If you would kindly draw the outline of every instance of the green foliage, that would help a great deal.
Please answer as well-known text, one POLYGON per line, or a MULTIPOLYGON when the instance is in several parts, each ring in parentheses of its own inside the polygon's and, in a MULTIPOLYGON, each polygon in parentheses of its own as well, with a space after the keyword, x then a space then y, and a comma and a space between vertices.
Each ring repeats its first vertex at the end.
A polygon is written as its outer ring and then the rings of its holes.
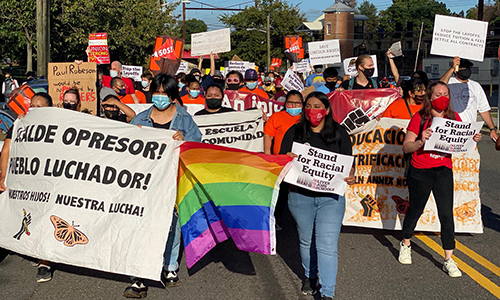
MULTIPOLYGON (((185 43, 190 45, 191 41, 191 34, 203 32, 207 32, 208 28, 207 24, 202 20, 196 19, 188 19, 190 20, 186 20, 186 39, 185 43)), ((183 26, 182 21, 177 23, 176 31, 178 32, 179 36, 182 36, 183 30, 183 26)))
POLYGON ((370 19, 366 22, 365 20, 366 32, 376 32, 379 24, 379 17, 377 14, 377 9, 374 4, 370 3, 369 1, 365 0, 365 1, 361 3, 358 7, 358 13, 366 16, 370 19))
POLYGON ((224 14, 219 18, 224 24, 232 29, 231 36, 232 52, 222 54, 222 59, 228 60, 236 53, 242 60, 254 62, 259 66, 263 67, 267 65, 267 34, 259 30, 266 31, 267 15, 270 15, 270 22, 271 58, 275 57, 284 59, 284 39, 286 35, 296 34, 295 31, 305 20, 304 14, 300 13, 298 6, 289 4, 286 0, 259 0, 257 7, 247 7, 245 10, 235 14, 224 14))

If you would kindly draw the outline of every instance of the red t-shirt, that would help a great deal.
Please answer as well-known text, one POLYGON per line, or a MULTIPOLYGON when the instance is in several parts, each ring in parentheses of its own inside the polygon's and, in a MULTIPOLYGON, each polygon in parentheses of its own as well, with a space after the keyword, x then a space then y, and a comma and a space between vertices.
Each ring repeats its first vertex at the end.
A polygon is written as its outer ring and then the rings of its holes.
POLYGON ((274 138, 273 154, 279 154, 283 138, 288 129, 299 121, 301 116, 300 114, 297 116, 292 116, 285 111, 281 111, 273 114, 265 124, 264 129, 264 133, 274 138))
MULTIPOLYGON (((125 84, 126 93, 129 94, 134 94, 135 92, 134 85, 133 81, 129 78, 123 77, 121 77, 125 84)), ((110 76, 106 75, 104 75, 103 78, 103 86, 111 88, 110 84, 112 79, 110 76)))
MULTIPOLYGON (((444 166, 452 169, 452 165, 451 154, 444 153, 436 151, 424 151, 424 145, 412 154, 412 158, 411 163, 413 167, 420 169, 425 169, 439 167, 444 166)), ((420 113, 416 113, 411 119, 407 128, 408 131, 412 131, 414 133, 418 136, 420 127, 421 118, 420 113)), ((427 129, 431 124, 430 122, 426 121, 422 130, 427 129)), ((455 111, 456 120, 461 121, 460 117, 455 111)))

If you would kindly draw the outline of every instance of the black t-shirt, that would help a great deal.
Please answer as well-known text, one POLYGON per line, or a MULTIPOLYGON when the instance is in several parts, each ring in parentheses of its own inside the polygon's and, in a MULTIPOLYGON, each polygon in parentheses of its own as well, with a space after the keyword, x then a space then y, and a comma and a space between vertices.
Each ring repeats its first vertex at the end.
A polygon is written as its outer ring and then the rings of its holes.
POLYGON ((171 124, 171 121, 164 124, 160 124, 153 121, 153 126, 154 128, 158 128, 169 129, 171 124))
MULTIPOLYGON (((330 144, 326 144, 321 138, 320 133, 313 133, 307 143, 310 146, 329 151, 346 155, 352 155, 352 146, 350 138, 346 130, 339 124, 335 124, 335 130, 340 133, 340 141, 330 144)), ((279 154, 286 154, 287 152, 291 152, 295 131, 297 124, 295 124, 287 130, 283 138, 279 154)), ((330 193, 316 192, 299 187, 291 186, 291 190, 294 191, 294 190, 302 194, 312 197, 320 197, 330 193)))
MULTIPOLYGON (((372 79, 368 79, 368 84, 365 86, 358 84, 355 77, 352 89, 374 89, 378 87, 376 85, 374 88, 373 84, 372 79)), ((341 87, 348 91, 349 88, 349 84, 350 80, 347 80, 342 83, 341 87)))
POLYGON ((221 107, 218 111, 214 112, 210 112, 205 109, 203 109, 199 111, 194 114, 195 116, 202 115, 208 115, 222 113, 228 112, 232 112, 236 111, 232 108, 225 107, 221 107))

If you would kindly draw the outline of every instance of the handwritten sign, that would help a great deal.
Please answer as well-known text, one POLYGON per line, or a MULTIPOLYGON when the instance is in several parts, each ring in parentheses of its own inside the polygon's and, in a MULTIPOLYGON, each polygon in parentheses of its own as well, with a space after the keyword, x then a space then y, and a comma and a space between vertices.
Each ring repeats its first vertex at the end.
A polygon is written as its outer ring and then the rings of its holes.
POLYGON ((340 51, 339 40, 328 40, 326 41, 316 42, 312 42, 308 43, 309 53, 310 60, 312 65, 318 65, 340 63, 341 61, 341 56, 340 51))
POLYGON ((351 170, 353 163, 354 157, 340 154, 328 151, 294 142, 292 148, 292 153, 299 155, 294 159, 292 166, 285 178, 285 182, 307 189, 320 192, 325 192, 334 193, 339 195, 343 195, 347 185, 343 178, 348 176, 351 170))
POLYGON ((110 60, 109 51, 107 43, 107 33, 93 33, 89 35, 89 62, 95 62, 99 64, 109 64, 110 60))
POLYGON ((425 151, 437 151, 447 153, 461 153, 468 152, 475 149, 476 143, 472 138, 475 134, 479 132, 482 127, 484 122, 463 122, 434 117, 430 128, 434 131, 431 136, 426 142, 424 148, 425 151))
POLYGON ((191 36, 191 56, 199 56, 212 53, 222 53, 231 51, 230 29, 228 27, 224 29, 218 30, 199 33, 193 34, 191 36))
POLYGON ((125 77, 133 79, 135 81, 141 81, 141 77, 143 73, 143 67, 141 66, 137 66, 123 65, 122 68, 122 76, 125 77))
POLYGON ((311 69, 310 64, 308 59, 305 59, 301 61, 296 63, 293 63, 294 71, 300 73, 306 73, 311 71, 311 69))
POLYGON ((402 47, 401 42, 399 41, 394 43, 393 43, 390 48, 391 54, 390 53, 391 58, 402 56, 403 56, 402 47))
POLYGON ((176 75, 180 73, 184 73, 187 74, 188 72, 188 63, 184 61, 181 61, 180 65, 176 73, 176 75))
MULTIPOLYGON (((349 75, 352 78, 357 76, 358 72, 356 68, 356 61, 357 57, 352 57, 343 60, 343 64, 344 70, 345 75, 349 75)), ((378 77, 377 59, 376 55, 370 55, 373 61, 375 70, 373 76, 371 76, 375 78, 378 77)))
POLYGON ((88 110, 91 114, 96 115, 97 111, 97 96, 96 92, 97 70, 97 64, 92 62, 78 64, 74 63, 48 63, 48 90, 53 100, 54 106, 58 106, 62 107, 63 93, 74 87, 78 89, 80 93, 81 105, 81 110, 88 110))
POLYGON ((250 68, 250 63, 247 61, 228 61, 227 63, 226 72, 235 71, 237 71, 241 73, 245 73, 246 70, 250 68))
POLYGON ((435 19, 431 50, 430 54, 452 57, 456 56, 477 61, 483 61, 488 27, 488 22, 467 19, 440 15, 436 15, 435 19))
POLYGON ((286 73, 284 78, 281 83, 284 88, 289 91, 294 90, 300 91, 300 92, 304 90, 304 84, 297 74, 288 69, 286 73))

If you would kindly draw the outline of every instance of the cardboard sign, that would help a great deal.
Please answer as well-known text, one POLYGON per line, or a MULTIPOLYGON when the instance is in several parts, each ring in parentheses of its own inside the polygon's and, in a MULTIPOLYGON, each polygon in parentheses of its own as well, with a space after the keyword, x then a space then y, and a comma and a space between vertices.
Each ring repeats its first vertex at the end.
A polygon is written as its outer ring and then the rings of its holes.
POLYGON ((228 28, 223 29, 205 32, 193 34, 191 36, 191 56, 199 56, 212 53, 222 53, 231 51, 230 29, 228 28))
POLYGON ((107 33, 93 33, 89 35, 89 51, 88 56, 89 62, 95 62, 99 64, 109 64, 110 60, 109 51, 107 43, 107 33))
POLYGON ((142 80, 141 77, 143 73, 143 67, 141 66, 136 66, 122 65, 122 76, 125 77, 133 79, 135 81, 140 81, 142 80))
POLYGON ((310 61, 306 59, 296 63, 293 63, 294 71, 295 72, 302 73, 306 73, 311 71, 311 67, 309 62, 310 61))
POLYGON ((390 57, 392 58, 396 57, 403 56, 402 48, 401 43, 400 41, 392 44, 389 50, 391 51, 391 53, 390 57))
POLYGON ((341 62, 341 58, 339 40, 328 40, 326 41, 316 42, 312 42, 308 43, 309 53, 309 58, 311 62, 311 65, 319 65, 339 63, 341 62))
POLYGON ((149 68, 153 74, 155 76, 159 74, 165 74, 173 76, 177 71, 179 67, 181 60, 182 53, 184 48, 184 40, 177 38, 164 35, 166 36, 158 36, 156 39, 154 48, 153 53, 150 60, 150 64, 149 68))
POLYGON ((284 181, 289 183, 312 191, 333 193, 339 195, 343 195, 347 184, 344 180, 350 173, 354 158, 353 156, 344 155, 309 146, 307 145, 294 142, 292 148, 292 153, 299 155, 294 159, 290 170, 286 175, 284 181))
POLYGON ((184 73, 187 74, 188 72, 188 62, 182 61, 181 62, 178 69, 176 73, 176 75, 180 73, 184 73))
MULTIPOLYGON (((350 75, 351 78, 355 77, 359 74, 356 68, 356 61, 357 57, 352 57, 343 60, 343 66, 345 75, 350 75)), ((378 77, 377 59, 377 55, 370 55, 373 61, 374 65, 374 73, 372 77, 374 78, 378 77)))
POLYGON ((296 74, 289 69, 288 69, 281 84, 285 89, 289 91, 294 90, 301 92, 304 90, 304 84, 297 74, 296 74))
POLYGON ((464 18, 436 15, 435 18, 432 43, 430 53, 434 55, 439 55, 451 57, 459 56, 459 57, 483 62, 488 28, 488 22, 466 19, 464 18))
POLYGON ((251 64, 247 61, 228 61, 227 64, 226 68, 226 72, 235 71, 237 71, 243 74, 244 74, 246 70, 250 68, 249 64, 251 64))
POLYGON ((476 133, 480 132, 484 122, 472 122, 470 123, 434 117, 430 128, 433 130, 431 137, 425 142, 424 151, 437 151, 445 153, 460 153, 469 152, 475 149, 476 143, 472 138, 476 133))
POLYGON ((80 93, 81 107, 81 111, 86 111, 96 116, 97 110, 97 91, 96 87, 97 75, 97 64, 93 62, 83 63, 79 64, 73 63, 48 63, 48 91, 52 98, 54 106, 62 107, 63 93, 73 87, 78 88, 80 93))

